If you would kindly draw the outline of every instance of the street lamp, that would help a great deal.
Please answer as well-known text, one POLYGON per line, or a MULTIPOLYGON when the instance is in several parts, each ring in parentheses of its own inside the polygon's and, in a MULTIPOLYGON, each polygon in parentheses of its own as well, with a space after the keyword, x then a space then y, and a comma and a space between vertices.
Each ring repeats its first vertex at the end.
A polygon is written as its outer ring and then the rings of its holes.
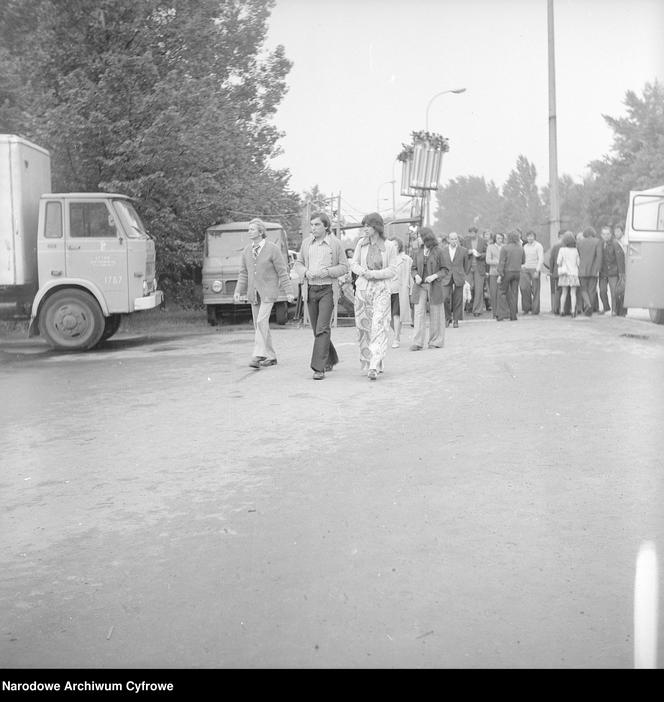
POLYGON ((426 109, 425 126, 425 131, 428 131, 429 115, 429 110, 433 101, 438 97, 444 94, 448 93, 452 93, 459 94, 465 92, 467 88, 458 88, 456 89, 450 89, 442 91, 434 95, 429 101, 426 109))
POLYGON ((383 186, 387 184, 392 184, 392 199, 393 219, 395 216, 395 199, 394 188, 396 180, 392 179, 393 180, 383 182, 378 188, 377 193, 377 212, 380 213, 380 192, 383 186))

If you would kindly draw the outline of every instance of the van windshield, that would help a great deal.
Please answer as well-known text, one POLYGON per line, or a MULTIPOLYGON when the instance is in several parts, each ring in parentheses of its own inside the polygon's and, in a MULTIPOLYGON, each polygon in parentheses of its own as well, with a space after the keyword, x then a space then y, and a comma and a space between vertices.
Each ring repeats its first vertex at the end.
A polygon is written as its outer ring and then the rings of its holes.
MULTIPOLYGON (((207 230, 207 256, 217 258, 233 256, 239 254, 249 242, 248 233, 246 230, 228 231, 207 230)), ((272 229, 267 231, 267 239, 271 241, 282 248, 283 229, 272 229)))
POLYGON ((114 206, 122 222, 127 237, 137 239, 148 239, 150 238, 144 226, 132 204, 126 200, 114 200, 114 206))

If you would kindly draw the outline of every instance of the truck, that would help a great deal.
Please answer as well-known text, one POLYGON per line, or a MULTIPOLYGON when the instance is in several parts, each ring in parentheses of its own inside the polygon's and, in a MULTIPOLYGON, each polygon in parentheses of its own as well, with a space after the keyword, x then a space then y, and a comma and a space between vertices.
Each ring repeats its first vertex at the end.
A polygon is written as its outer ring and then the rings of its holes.
POLYGON ((651 320, 657 324, 664 324, 664 278, 662 274, 664 267, 664 184, 650 189, 630 192, 624 237, 626 249, 626 268, 624 304, 626 308, 644 308, 649 310, 651 320))
MULTIPOLYGON (((248 233, 249 220, 212 225, 206 229, 203 254, 202 275, 203 302, 206 306, 208 325, 216 326, 222 323, 224 313, 230 313, 233 317, 239 307, 248 308, 249 304, 245 297, 238 305, 234 301, 234 293, 240 270, 242 252, 249 242, 248 233)), ((267 239, 279 247, 290 270, 292 266, 294 254, 289 251, 287 235, 281 224, 272 222, 265 222, 267 239)), ((288 301, 284 295, 280 295, 273 307, 276 322, 280 325, 286 324, 289 312, 288 301)), ((297 289, 292 292, 297 298, 297 289)))
POLYGON ((30 314, 28 337, 41 336, 53 349, 69 351, 90 350, 118 331, 123 315, 158 307, 163 301, 163 292, 157 288, 155 245, 142 223, 130 198, 122 194, 95 192, 52 193, 50 152, 18 135, 0 133, 0 303, 16 306, 17 313, 30 314))

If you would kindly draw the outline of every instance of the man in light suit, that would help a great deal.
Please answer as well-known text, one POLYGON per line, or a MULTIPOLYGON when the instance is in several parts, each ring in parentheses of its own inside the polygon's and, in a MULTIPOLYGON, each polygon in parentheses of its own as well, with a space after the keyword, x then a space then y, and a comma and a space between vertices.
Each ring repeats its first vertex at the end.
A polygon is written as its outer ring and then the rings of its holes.
POLYGON ((243 250, 239 275, 234 294, 234 299, 237 304, 245 293, 251 305, 255 334, 253 354, 249 366, 256 369, 277 364, 276 354, 272 344, 269 322, 270 314, 274 303, 281 293, 286 295, 288 302, 292 303, 294 299, 287 264, 279 247, 266 239, 266 228, 262 220, 256 218, 249 222, 248 231, 249 243, 243 250))
MULTIPOLYGON (((468 257, 468 250, 459 244, 459 238, 457 232, 451 232, 448 236, 448 243, 442 245, 442 260, 443 268, 441 280, 445 296, 444 302, 446 325, 447 327, 452 320, 454 329, 459 326, 458 321, 462 317, 463 295, 463 287, 467 276, 470 272, 470 263, 468 257)), ((480 298, 482 294, 480 290, 480 298)))

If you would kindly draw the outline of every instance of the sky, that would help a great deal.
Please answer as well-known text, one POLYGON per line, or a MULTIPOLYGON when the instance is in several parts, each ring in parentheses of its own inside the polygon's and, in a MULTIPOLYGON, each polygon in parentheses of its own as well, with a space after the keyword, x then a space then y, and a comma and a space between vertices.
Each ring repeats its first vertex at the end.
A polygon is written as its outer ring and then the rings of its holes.
MULTIPOLYGON (((450 150, 444 158, 440 185, 460 176, 483 176, 501 188, 521 153, 535 165, 540 188, 549 182, 547 0, 277 0, 269 22, 266 49, 282 43, 293 66, 287 80, 289 89, 272 121, 286 135, 279 141, 283 152, 271 165, 291 171, 290 188, 300 193, 316 185, 328 195, 342 195, 342 214, 351 221, 377 209, 388 217, 393 208, 391 180, 396 179, 396 208, 399 216, 408 216, 408 199, 399 195, 401 168, 395 159, 403 144, 411 142, 411 131, 424 129, 428 117, 428 128, 449 138, 450 150), (465 93, 435 96, 438 92, 465 87, 465 93)), ((640 96, 646 83, 664 79, 664 0, 554 0, 557 141, 558 171, 580 182, 590 161, 609 153, 613 134, 601 115, 625 116, 624 97, 628 89, 640 96)))

